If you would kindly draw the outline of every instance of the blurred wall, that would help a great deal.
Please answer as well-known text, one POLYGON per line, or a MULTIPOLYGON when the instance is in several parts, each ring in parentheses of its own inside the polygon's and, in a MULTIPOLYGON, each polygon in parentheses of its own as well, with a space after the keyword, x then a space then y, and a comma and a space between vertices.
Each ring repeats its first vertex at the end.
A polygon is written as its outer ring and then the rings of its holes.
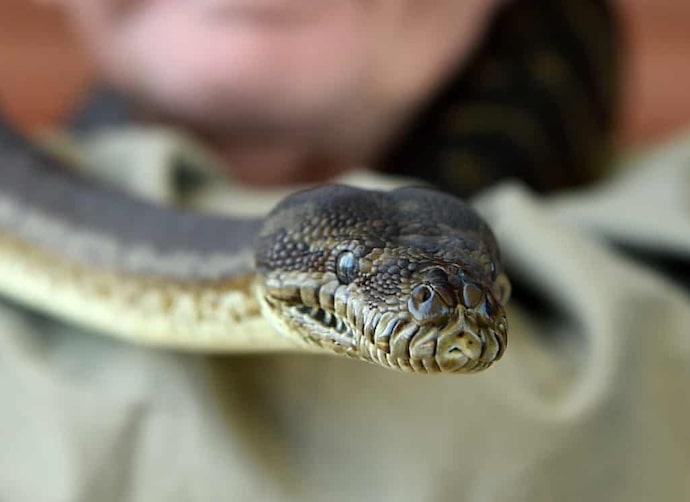
POLYGON ((620 12, 627 49, 627 56, 623 84, 622 139, 626 144, 640 144, 664 137, 679 129, 690 128, 690 0, 617 0, 616 4, 620 12))
MULTIPOLYGON (((663 137, 682 127, 690 127, 690 0, 615 0, 620 12, 624 34, 628 47, 623 80, 621 139, 624 144, 639 144, 663 137)), ((15 120, 27 129, 32 130, 57 123, 92 78, 92 73, 86 56, 77 43, 57 8, 43 5, 26 0, 1 0, 0 13, 0 100, 15 120)))

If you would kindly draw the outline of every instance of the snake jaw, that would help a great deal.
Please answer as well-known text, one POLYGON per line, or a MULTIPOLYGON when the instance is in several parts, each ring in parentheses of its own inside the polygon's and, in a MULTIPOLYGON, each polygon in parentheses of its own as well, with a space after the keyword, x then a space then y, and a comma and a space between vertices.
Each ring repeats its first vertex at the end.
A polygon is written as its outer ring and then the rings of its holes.
POLYGON ((361 300, 357 284, 343 285, 331 280, 320 286, 305 280, 300 288, 291 280, 278 281, 274 278, 267 283, 272 286, 264 292, 267 299, 265 303, 272 312, 269 318, 279 319, 283 326, 281 330, 287 334, 300 333, 304 342, 335 353, 361 359, 394 369, 417 373, 470 373, 486 369, 503 355, 507 342, 507 322, 503 308, 491 291, 485 293, 472 283, 465 283, 456 291, 449 291, 446 284, 427 286, 433 291, 441 291, 438 296, 410 296, 403 309, 398 306, 370 304, 361 300), (408 307, 420 301, 427 302, 432 306, 441 305, 438 310, 420 312, 408 307))
POLYGON ((352 351, 356 346, 354 332, 355 328, 354 317, 353 307, 349 307, 350 315, 348 319, 348 305, 349 293, 346 287, 341 285, 328 274, 319 274, 318 281, 311 280, 302 274, 282 276, 278 274, 269 278, 264 278, 264 286, 259 292, 259 297, 263 299, 264 312, 286 336, 294 338, 295 333, 299 334, 302 341, 338 353, 345 351, 352 351))
POLYGON ((327 341, 330 342, 336 346, 350 348, 355 346, 353 339, 353 332, 349 325, 336 315, 320 308, 299 306, 293 308, 293 315, 302 317, 310 335, 310 339, 323 347, 327 341))

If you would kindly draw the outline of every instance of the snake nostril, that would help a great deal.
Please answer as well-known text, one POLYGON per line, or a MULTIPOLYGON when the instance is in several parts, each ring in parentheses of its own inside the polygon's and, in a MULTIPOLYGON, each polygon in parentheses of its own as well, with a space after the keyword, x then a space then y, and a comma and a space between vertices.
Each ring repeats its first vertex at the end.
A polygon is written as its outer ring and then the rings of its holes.
POLYGON ((408 308, 414 319, 421 323, 439 322, 446 319, 450 312, 448 305, 444 302, 442 298, 433 288, 425 284, 416 286, 412 291, 408 303, 408 308))
POLYGON ((411 297, 413 301, 416 305, 421 305, 428 301, 432 298, 433 294, 433 290, 427 285, 420 285, 415 288, 411 293, 411 297))
POLYGON ((463 289, 463 301, 466 307, 471 308, 476 308, 484 299, 484 294, 479 287, 471 283, 466 283, 463 289))

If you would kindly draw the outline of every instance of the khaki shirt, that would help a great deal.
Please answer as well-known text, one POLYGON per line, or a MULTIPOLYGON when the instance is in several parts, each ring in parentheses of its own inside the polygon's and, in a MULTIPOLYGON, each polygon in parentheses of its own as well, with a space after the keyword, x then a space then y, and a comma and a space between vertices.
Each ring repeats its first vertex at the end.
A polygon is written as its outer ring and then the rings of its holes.
MULTIPOLYGON (((690 276, 678 275, 690 271, 690 139, 684 137, 645 154, 623 160, 609 180, 590 189, 542 198, 511 182, 482 194, 474 201, 493 226, 512 275, 528 290, 531 301, 509 305, 509 347, 502 361, 486 372, 471 376, 411 376, 348 360, 312 355, 210 356, 144 348, 74 328, 3 301, 0 308, 0 501, 218 501, 222 500, 599 501, 690 501, 690 276)), ((52 146, 76 160, 89 175, 119 185, 160 203, 181 205, 205 211, 263 213, 293 186, 259 193, 218 176, 213 158, 184 138, 170 131, 122 129, 87 136, 79 141, 63 138, 52 146)), ((401 182, 359 170, 340 181, 388 187, 401 182)))

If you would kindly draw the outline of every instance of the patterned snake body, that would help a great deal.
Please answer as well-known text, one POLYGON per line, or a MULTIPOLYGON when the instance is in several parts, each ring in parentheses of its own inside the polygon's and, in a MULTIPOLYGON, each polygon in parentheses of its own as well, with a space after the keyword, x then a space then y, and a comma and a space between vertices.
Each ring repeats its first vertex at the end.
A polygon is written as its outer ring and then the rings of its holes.
POLYGON ((506 322, 503 306, 508 296, 508 283, 501 269, 496 242, 490 230, 470 207, 453 197, 428 189, 401 189, 387 193, 340 186, 326 186, 294 194, 283 201, 265 219, 223 218, 153 206, 77 176, 3 125, 0 140, 0 291, 10 297, 61 318, 138 342, 196 350, 231 352, 301 350, 344 354, 392 368, 418 372, 463 372, 483 369, 501 356, 506 344, 506 322), (267 318, 278 330, 266 324, 267 318))

